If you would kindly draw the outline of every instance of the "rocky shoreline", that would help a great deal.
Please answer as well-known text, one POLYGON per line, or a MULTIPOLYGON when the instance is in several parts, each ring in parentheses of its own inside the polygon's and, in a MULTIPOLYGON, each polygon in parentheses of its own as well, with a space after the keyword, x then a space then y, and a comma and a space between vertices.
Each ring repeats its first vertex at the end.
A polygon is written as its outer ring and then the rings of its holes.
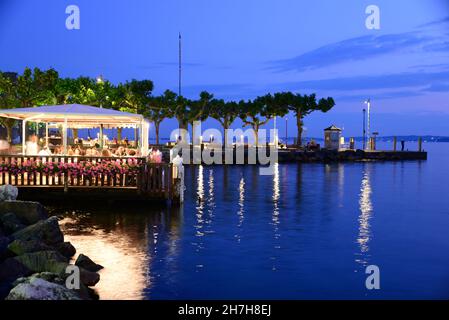
POLYGON ((17 189, 10 186, 1 186, 0 191, 0 299, 13 300, 95 300, 99 298, 92 288, 99 282, 100 278, 98 271, 103 268, 81 253, 73 264, 70 261, 77 251, 70 242, 64 242, 64 236, 59 226, 57 217, 50 217, 44 207, 37 202, 15 200, 17 196, 17 189))

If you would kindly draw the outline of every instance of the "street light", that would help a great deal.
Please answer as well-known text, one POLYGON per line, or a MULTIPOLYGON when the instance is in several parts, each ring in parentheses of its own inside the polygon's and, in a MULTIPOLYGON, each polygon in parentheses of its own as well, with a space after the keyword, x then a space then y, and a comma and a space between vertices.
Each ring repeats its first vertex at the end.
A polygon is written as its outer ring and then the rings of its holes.
MULTIPOLYGON (((104 82, 103 76, 100 74, 101 75, 97 76, 96 80, 97 84, 103 84, 104 82)), ((102 101, 100 101, 100 108, 102 108, 102 101)))
POLYGON ((370 98, 369 98, 363 103, 367 104, 367 128, 366 133, 369 141, 370 137, 370 111, 371 105, 370 98))

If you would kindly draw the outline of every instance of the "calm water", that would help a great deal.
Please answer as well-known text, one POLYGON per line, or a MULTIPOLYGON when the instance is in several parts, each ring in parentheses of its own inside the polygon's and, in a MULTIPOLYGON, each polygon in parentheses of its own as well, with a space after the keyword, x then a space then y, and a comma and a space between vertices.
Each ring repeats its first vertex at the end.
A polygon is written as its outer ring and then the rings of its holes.
POLYGON ((134 207, 112 208, 98 204, 101 209, 55 208, 68 239, 82 252, 104 266, 97 289, 102 299, 228 299, 232 298, 305 299, 357 298, 364 299, 395 298, 449 298, 449 197, 446 193, 449 180, 449 144, 438 143, 424 146, 429 152, 429 161, 413 162, 323 164, 279 164, 274 176, 260 176, 255 166, 208 166, 186 168, 186 201, 182 208, 134 207), (369 291, 365 288, 365 267, 370 264, 379 266, 381 274, 381 290, 369 291))

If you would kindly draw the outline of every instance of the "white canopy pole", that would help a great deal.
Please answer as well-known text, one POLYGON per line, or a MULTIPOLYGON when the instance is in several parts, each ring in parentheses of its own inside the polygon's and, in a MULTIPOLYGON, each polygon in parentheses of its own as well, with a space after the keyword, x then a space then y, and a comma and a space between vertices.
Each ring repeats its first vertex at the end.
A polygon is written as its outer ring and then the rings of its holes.
POLYGON ((148 121, 142 120, 141 126, 141 150, 142 156, 146 156, 148 152, 149 146, 149 129, 150 125, 148 121))
POLYGON ((68 131, 67 118, 64 119, 63 134, 63 154, 66 155, 67 153, 67 137, 68 131))
POLYGON ((25 142, 26 136, 26 122, 25 118, 22 122, 22 155, 25 155, 26 149, 25 145, 26 141, 25 142))
POLYGON ((45 143, 48 148, 49 142, 49 133, 48 122, 46 122, 45 125, 46 136, 45 137, 45 143))

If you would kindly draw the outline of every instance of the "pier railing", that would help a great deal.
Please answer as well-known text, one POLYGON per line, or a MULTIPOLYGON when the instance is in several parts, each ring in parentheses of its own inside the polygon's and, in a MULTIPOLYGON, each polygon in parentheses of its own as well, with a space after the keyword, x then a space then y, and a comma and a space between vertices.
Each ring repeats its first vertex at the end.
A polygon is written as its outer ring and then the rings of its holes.
POLYGON ((73 188, 98 189, 135 189, 139 195, 154 197, 163 197, 169 199, 173 196, 173 186, 174 182, 172 165, 167 163, 148 163, 146 158, 140 157, 112 157, 90 156, 61 156, 57 155, 42 156, 0 155, 0 185, 9 184, 19 187, 34 188, 62 188, 66 191, 73 188))

